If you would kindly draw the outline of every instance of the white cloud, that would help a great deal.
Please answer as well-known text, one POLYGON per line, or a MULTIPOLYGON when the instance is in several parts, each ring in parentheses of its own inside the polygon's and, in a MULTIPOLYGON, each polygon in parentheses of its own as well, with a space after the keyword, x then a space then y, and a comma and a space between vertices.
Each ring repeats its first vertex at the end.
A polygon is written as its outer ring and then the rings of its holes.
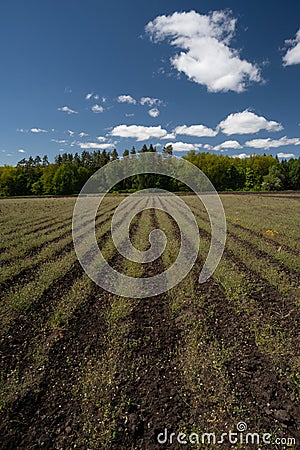
POLYGON ((99 142, 103 142, 106 141, 106 138, 102 136, 98 136, 97 139, 99 142))
POLYGON ((179 126, 174 129, 174 133, 177 135, 186 135, 200 137, 211 137, 215 136, 219 133, 218 132, 203 125, 192 125, 190 126, 185 125, 179 126))
POLYGON ((159 116, 160 112, 158 109, 159 108, 153 108, 149 110, 148 113, 151 117, 155 118, 159 116))
POLYGON ((155 106, 159 106, 163 103, 162 102, 160 99, 148 97, 142 97, 140 100, 140 104, 143 105, 147 105, 151 107, 157 105, 155 106))
POLYGON ((110 134, 113 136, 117 136, 127 138, 134 138, 138 141, 147 140, 151 138, 163 138, 168 132, 160 127, 162 126, 151 127, 135 125, 129 125, 131 126, 123 125, 118 126, 114 127, 110 134))
POLYGON ((291 153, 287 153, 279 152, 278 154, 277 152, 277 157, 280 158, 284 158, 286 159, 291 158, 295 158, 295 154, 291 153))
POLYGON ((171 145, 173 149, 173 151, 184 151, 197 150, 200 146, 201 148, 201 144, 195 144, 180 142, 168 142, 165 146, 171 145))
POLYGON ((300 145, 300 138, 289 138, 285 136, 279 139, 275 140, 269 139, 271 138, 261 139, 257 139, 251 140, 246 142, 245 145, 246 146, 259 149, 264 149, 277 148, 282 146, 293 145, 300 145))
POLYGON ((67 130, 68 133, 71 137, 74 136, 75 132, 71 130, 67 130))
POLYGON ((133 117, 134 115, 134 113, 125 113, 125 116, 128 117, 133 117))
POLYGON ((78 142, 77 145, 82 149, 106 149, 114 146, 114 144, 112 143, 105 143, 93 142, 88 142, 84 143, 78 142))
POLYGON ((49 131, 39 128, 32 128, 29 130, 33 133, 46 133, 49 131))
POLYGON ((298 64, 300 64, 300 29, 299 29, 294 39, 285 41, 287 45, 288 45, 292 46, 287 51, 283 58, 283 64, 284 66, 288 66, 298 64))
POLYGON ((132 96, 128 95, 119 95, 117 99, 119 103, 123 103, 136 104, 136 101, 132 96))
POLYGON ((99 95, 97 94, 95 94, 93 98, 96 100, 99 100, 99 95))
POLYGON ((229 140, 213 147, 212 149, 217 151, 225 149, 241 149, 243 148, 238 141, 234 140, 229 140))
POLYGON ((282 125, 280 123, 273 121, 269 121, 265 118, 263 116, 259 116, 247 110, 242 111, 244 112, 234 113, 230 114, 225 120, 221 121, 218 127, 223 133, 227 135, 240 134, 245 134, 256 133, 261 130, 274 131, 279 131, 283 129, 282 125))
POLYGON ((89 92, 91 93, 86 94, 85 98, 86 100, 90 100, 92 98, 93 94, 93 92, 89 92))
POLYGON ((103 96, 102 98, 102 102, 105 103, 107 100, 107 98, 103 96))
POLYGON ((72 109, 67 106, 63 106, 63 107, 56 108, 60 111, 66 112, 68 114, 78 114, 78 112, 72 109))
POLYGON ((79 137, 87 137, 88 135, 88 134, 82 131, 82 132, 79 133, 79 137))
POLYGON ((251 157, 249 156, 251 155, 244 153, 242 153, 237 155, 233 155, 230 157, 236 158, 243 159, 251 157))
POLYGON ((28 133, 29 130, 21 128, 17 128, 17 130, 15 131, 23 133, 28 133))
POLYGON ((232 91, 240 92, 244 91, 249 81, 257 82, 261 81, 260 71, 257 66, 241 59, 238 51, 228 47, 234 35, 236 20, 227 11, 215 11, 207 15, 202 15, 194 11, 188 12, 176 12, 168 16, 163 15, 156 17, 153 21, 148 23, 145 29, 155 43, 169 38, 171 46, 184 50, 171 58, 171 64, 180 72, 185 73, 190 80, 206 86, 209 92, 232 91))
POLYGON ((18 152, 21 153, 25 153, 27 152, 23 149, 19 149, 18 152))
POLYGON ((104 108, 100 105, 96 104, 90 109, 95 113, 102 113, 104 110, 104 108))
POLYGON ((51 141, 57 143, 62 144, 66 144, 67 142, 67 140, 63 140, 51 139, 51 141))
POLYGON ((168 133, 164 136, 160 138, 162 139, 176 139, 176 137, 175 133, 168 133))

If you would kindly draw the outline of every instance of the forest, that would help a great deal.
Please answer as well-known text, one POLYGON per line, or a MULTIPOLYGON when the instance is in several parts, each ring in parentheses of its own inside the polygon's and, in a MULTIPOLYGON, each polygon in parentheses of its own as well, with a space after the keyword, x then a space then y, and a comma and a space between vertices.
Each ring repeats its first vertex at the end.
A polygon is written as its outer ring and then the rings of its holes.
MULTIPOLYGON (((139 153, 158 151, 151 143, 148 148, 146 144, 138 152, 133 146, 131 150, 125 150, 120 157, 116 149, 109 152, 105 150, 84 151, 80 154, 64 153, 56 156, 53 163, 49 162, 47 155, 25 158, 19 161, 15 167, 7 165, 0 167, 0 196, 61 195, 67 195, 78 194, 91 175, 106 164, 116 159, 124 157, 138 157, 139 153)), ((204 152, 190 151, 184 158, 198 167, 207 175, 217 191, 265 191, 300 190, 300 159, 279 160, 276 156, 254 154, 247 158, 239 158, 204 152)), ((150 186, 153 181, 153 176, 139 175, 124 180, 113 188, 114 192, 133 192, 150 186)), ((175 192, 188 191, 187 187, 174 180, 161 176, 157 176, 154 181, 155 187, 175 192)), ((168 145, 162 149, 161 157, 170 157, 173 153, 172 145, 168 145)))

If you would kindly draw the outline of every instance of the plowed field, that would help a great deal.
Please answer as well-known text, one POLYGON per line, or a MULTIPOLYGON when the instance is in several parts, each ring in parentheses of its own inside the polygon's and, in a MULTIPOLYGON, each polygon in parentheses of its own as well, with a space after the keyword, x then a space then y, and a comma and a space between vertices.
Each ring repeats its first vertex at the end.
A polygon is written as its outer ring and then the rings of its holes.
MULTIPOLYGON (((114 449, 141 449, 188 448, 203 449, 300 448, 300 298, 299 294, 300 214, 300 194, 221 194, 227 220, 227 241, 222 260, 212 277, 204 285, 197 282, 210 245, 210 223, 205 209, 195 196, 183 196, 197 220, 201 239, 198 259, 186 278, 166 293, 145 299, 124 298, 109 293, 91 281, 77 260, 72 241, 72 216, 75 198, 4 199, 0 201, 1 227, 0 260, 1 264, 0 337, 0 449, 114 449), (247 432, 262 435, 269 432, 272 445, 262 441, 244 442, 247 432), (238 433, 238 442, 228 440, 229 432, 238 433), (241 438, 241 429, 243 421, 247 428, 241 438)), ((169 215, 154 207, 139 213, 130 225, 131 242, 142 251, 149 247, 148 235, 155 227, 164 230, 168 240, 164 254, 152 263, 140 264, 128 261, 118 253, 113 244, 110 228, 112 215, 123 197, 106 197, 97 215, 96 236, 105 258, 118 271, 137 277, 149 277, 165 271, 175 260, 179 252, 180 235, 177 225, 169 215)))

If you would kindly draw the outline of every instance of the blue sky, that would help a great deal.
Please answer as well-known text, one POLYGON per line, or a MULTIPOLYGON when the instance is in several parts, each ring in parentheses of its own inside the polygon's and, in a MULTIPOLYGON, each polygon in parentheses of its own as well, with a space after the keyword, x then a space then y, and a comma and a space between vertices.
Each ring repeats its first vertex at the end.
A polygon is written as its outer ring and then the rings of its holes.
POLYGON ((283 3, 271 1, 168 1, 156 0, 148 3, 135 0, 128 1, 70 0, 2 0, 0 8, 0 58, 1 121, 0 164, 15 164, 24 157, 48 154, 50 161, 61 152, 80 152, 85 149, 117 149, 120 154, 134 145, 138 150, 144 143, 157 145, 158 149, 171 142, 177 155, 183 155, 189 149, 242 157, 255 153, 277 154, 281 157, 300 156, 300 88, 300 3, 296 0, 287 0, 283 3))

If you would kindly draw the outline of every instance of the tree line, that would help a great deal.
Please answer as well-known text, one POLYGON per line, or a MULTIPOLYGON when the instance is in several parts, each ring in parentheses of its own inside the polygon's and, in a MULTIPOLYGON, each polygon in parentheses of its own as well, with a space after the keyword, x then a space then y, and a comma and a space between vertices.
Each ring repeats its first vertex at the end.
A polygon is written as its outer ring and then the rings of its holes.
MULTIPOLYGON (((106 164, 119 158, 119 152, 115 149, 110 152, 97 150, 90 152, 84 151, 80 154, 64 153, 56 156, 53 163, 49 162, 47 155, 34 157, 24 158, 18 162, 17 166, 11 166, 7 165, 0 167, 0 196, 49 195, 63 195, 78 194, 85 183, 91 175, 106 164)), ((277 157, 253 154, 248 158, 243 159, 203 152, 190 151, 184 158, 198 167, 205 173, 218 191, 300 190, 300 158, 279 161, 277 157)), ((163 176, 148 174, 131 176, 119 183, 113 188, 113 192, 132 192, 149 187, 156 187, 176 192, 189 190, 186 186, 176 180, 163 176)), ((123 151, 123 157, 137 157, 138 153, 158 151, 151 143, 148 148, 146 144, 138 151, 134 148, 123 151)), ((172 145, 164 147, 162 154, 163 158, 172 155, 172 145)))

